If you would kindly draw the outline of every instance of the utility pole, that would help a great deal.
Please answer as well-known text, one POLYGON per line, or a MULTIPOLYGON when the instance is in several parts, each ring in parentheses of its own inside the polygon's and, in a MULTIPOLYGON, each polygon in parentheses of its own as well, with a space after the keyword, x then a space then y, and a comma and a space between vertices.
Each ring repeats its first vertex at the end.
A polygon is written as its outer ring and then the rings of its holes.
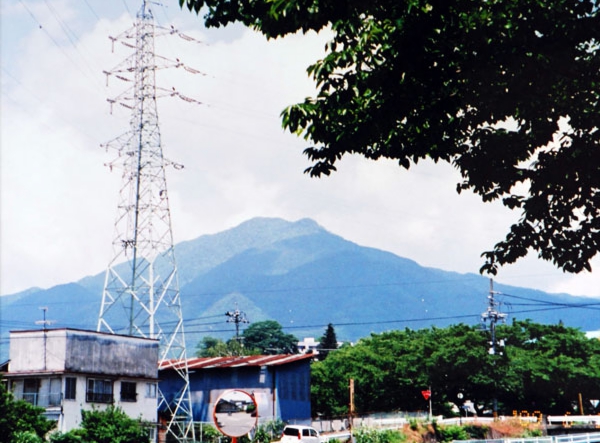
POLYGON ((353 432, 353 419, 355 412, 355 388, 354 379, 351 378, 349 381, 349 405, 348 426, 350 431, 353 432))
MULTIPOLYGON (((490 287, 488 299, 488 308, 481 316, 482 322, 486 323, 488 320, 490 323, 490 330, 491 336, 490 347, 488 351, 490 355, 496 355, 497 353, 496 325, 499 321, 504 322, 508 314, 506 314, 499 312, 500 303, 496 301, 495 296, 496 293, 493 288, 493 280, 490 278, 490 287)), ((497 418, 497 403, 496 392, 494 392, 493 405, 493 414, 494 418, 497 418)), ((503 340, 499 344, 503 346, 503 340)))
MULTIPOLYGON (((155 26, 153 15, 146 0, 141 0, 141 7, 137 14, 133 27, 116 37, 110 37, 112 43, 119 42, 133 50, 132 54, 112 70, 104 72, 108 79, 112 76, 133 86, 117 98, 108 100, 111 106, 116 103, 130 110, 129 131, 103 146, 116 149, 118 156, 108 167, 122 169, 123 184, 120 190, 113 245, 113 254, 107 269, 97 327, 97 331, 156 339, 159 343, 159 370, 169 366, 180 379, 180 390, 172 397, 166 398, 159 387, 158 405, 159 421, 165 422, 166 439, 184 442, 195 441, 191 396, 177 267, 176 263, 165 171, 165 166, 182 167, 166 160, 163 156, 156 99, 164 90, 156 87, 155 78, 157 69, 169 67, 184 67, 189 73, 199 72, 185 67, 181 62, 154 56, 154 39, 159 30, 163 35, 175 34, 187 40, 194 40, 182 35, 172 28, 168 29, 155 26)), ((161 95, 177 96, 188 102, 195 102, 173 91, 161 95)))
POLYGON ((234 323, 236 330, 235 338, 238 343, 240 343, 240 335, 239 333, 240 323, 250 323, 246 316, 246 314, 238 309, 237 308, 233 311, 229 311, 224 314, 228 317, 227 322, 230 323, 234 323))

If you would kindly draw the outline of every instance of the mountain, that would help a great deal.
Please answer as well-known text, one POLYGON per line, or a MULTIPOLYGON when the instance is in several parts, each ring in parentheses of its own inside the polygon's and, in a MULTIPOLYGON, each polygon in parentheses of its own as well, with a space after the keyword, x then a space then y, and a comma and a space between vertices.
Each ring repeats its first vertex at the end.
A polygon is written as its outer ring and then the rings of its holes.
MULTIPOLYGON (((487 307, 488 279, 476 274, 462 274, 423 267, 413 261, 381 250, 360 246, 327 231, 308 218, 293 222, 270 218, 254 218, 230 230, 177 244, 176 249, 186 334, 190 355, 203 336, 208 335, 228 339, 234 334, 234 325, 226 323, 225 312, 238 308, 253 322, 273 319, 298 338, 322 336, 329 322, 334 325, 338 340, 354 341, 373 332, 405 328, 442 327, 456 323, 476 324, 487 307)), ((8 356, 8 330, 40 328, 35 322, 41 320, 40 306, 48 307, 47 318, 53 321, 50 327, 69 327, 95 329, 104 279, 104 272, 46 290, 35 288, 1 298, 2 314, 0 325, 0 361, 8 356)), ((584 309, 565 309, 564 304, 590 303, 589 299, 562 294, 549 294, 541 291, 495 284, 494 290, 507 295, 497 297, 504 302, 501 308, 512 319, 529 319, 541 323, 562 323, 585 330, 598 329, 597 320, 584 309)))

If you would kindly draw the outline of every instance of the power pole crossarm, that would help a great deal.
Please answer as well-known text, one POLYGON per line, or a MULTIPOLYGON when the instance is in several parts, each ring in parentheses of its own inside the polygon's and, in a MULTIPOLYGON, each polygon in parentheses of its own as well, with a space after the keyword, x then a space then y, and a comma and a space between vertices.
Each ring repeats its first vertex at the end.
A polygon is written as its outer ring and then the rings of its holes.
POLYGON ((236 336, 235 334, 236 341, 240 341, 239 327, 240 323, 249 323, 245 313, 241 311, 236 308, 234 311, 229 311, 224 314, 228 317, 227 322, 231 322, 235 324, 236 332, 236 336))
POLYGON ((499 308, 500 304, 495 298, 495 294, 497 294, 493 289, 493 280, 490 279, 490 289, 488 299, 488 307, 486 311, 481 315, 482 320, 484 323, 488 321, 490 322, 491 339, 489 353, 493 355, 496 354, 496 324, 499 322, 504 322, 508 314, 506 314, 499 312, 499 308))

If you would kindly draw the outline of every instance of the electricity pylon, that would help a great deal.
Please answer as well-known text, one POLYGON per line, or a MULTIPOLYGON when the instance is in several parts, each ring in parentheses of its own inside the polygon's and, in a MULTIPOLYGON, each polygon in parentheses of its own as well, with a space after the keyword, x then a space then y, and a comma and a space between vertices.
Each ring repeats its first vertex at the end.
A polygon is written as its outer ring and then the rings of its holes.
MULTIPOLYGON (((154 49, 154 39, 157 28, 172 34, 176 31, 155 27, 153 16, 145 0, 143 0, 133 27, 116 38, 110 38, 114 42, 119 41, 134 49, 133 54, 115 68, 104 73, 134 84, 128 93, 108 101, 131 109, 129 131, 104 146, 117 149, 118 158, 108 166, 123 168, 123 185, 120 190, 113 246, 113 255, 107 269, 97 327, 98 331, 153 338, 159 341, 159 369, 167 366, 178 372, 180 391, 167 399, 159 387, 158 412, 160 421, 166 426, 166 435, 181 442, 194 441, 193 416, 179 286, 173 239, 165 172, 166 161, 163 156, 156 101, 158 89, 155 84, 156 69, 169 66, 168 60, 161 57, 160 62, 163 66, 157 64, 154 49), (176 359, 179 364, 171 364, 176 359), (128 44, 127 39, 135 40, 128 44)), ((179 95, 170 91, 169 95, 179 95)), ((182 66, 178 63, 170 66, 182 66)))

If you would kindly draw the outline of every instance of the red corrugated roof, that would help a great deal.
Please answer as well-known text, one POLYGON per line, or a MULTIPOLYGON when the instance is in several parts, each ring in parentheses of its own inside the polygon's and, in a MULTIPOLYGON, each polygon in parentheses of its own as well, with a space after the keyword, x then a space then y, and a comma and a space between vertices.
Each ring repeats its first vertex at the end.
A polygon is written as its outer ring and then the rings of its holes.
MULTIPOLYGON (((220 368, 264 366, 273 366, 286 364, 307 359, 313 358, 314 354, 283 354, 281 355, 269 355, 247 356, 222 357, 191 358, 187 360, 188 369, 203 369, 220 368)), ((159 369, 176 369, 184 367, 185 362, 180 360, 164 361, 159 363, 159 369)))

